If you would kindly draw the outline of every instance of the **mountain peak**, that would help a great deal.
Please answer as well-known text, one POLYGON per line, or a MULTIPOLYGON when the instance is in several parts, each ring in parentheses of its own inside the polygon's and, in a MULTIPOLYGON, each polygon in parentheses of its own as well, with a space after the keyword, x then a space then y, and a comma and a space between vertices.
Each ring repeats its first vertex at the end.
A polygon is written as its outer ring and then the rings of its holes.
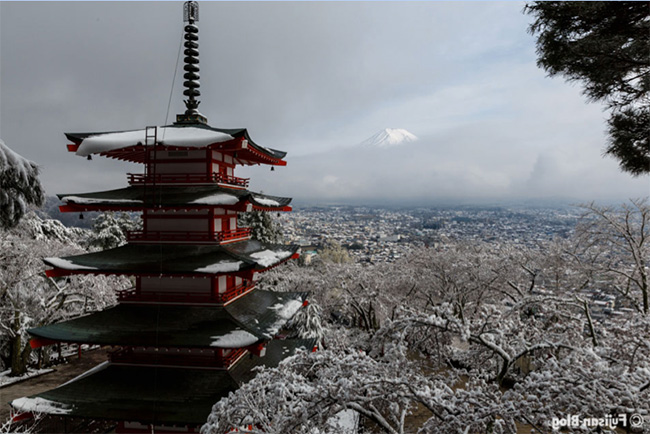
POLYGON ((418 140, 418 137, 404 129, 386 128, 360 143, 363 146, 367 146, 385 148, 400 145, 418 140))

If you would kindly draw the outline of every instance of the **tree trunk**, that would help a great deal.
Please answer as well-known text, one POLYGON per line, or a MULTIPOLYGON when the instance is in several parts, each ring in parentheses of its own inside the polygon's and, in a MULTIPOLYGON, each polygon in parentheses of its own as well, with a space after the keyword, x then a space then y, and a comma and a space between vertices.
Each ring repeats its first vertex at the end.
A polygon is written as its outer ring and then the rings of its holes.
POLYGON ((27 371, 27 365, 26 360, 23 356, 22 340, 20 334, 12 339, 11 352, 11 376, 19 376, 25 374, 27 371))
POLYGON ((14 317, 14 331, 15 335, 11 340, 11 369, 10 376, 19 376, 27 373, 27 366, 31 352, 31 347, 28 341, 24 348, 20 330, 20 312, 15 310, 14 317))

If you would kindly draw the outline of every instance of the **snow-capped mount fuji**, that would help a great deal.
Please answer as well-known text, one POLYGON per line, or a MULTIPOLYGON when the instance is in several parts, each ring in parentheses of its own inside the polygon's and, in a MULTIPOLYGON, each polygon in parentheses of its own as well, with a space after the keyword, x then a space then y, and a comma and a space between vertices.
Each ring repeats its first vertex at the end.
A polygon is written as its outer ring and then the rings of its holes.
POLYGON ((406 143, 417 141, 418 137, 404 129, 399 129, 387 128, 380 131, 374 135, 360 143, 361 146, 368 147, 386 148, 405 144, 406 143))

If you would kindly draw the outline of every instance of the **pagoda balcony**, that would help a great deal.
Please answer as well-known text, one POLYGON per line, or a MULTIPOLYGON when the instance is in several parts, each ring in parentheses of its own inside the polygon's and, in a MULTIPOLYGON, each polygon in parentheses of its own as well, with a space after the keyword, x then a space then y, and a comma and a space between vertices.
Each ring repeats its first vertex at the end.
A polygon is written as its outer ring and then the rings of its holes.
POLYGON ((158 292, 148 291, 138 293, 137 289, 133 288, 117 291, 117 298, 119 302, 148 303, 192 304, 226 304, 251 290, 255 287, 255 282, 247 280, 240 284, 222 293, 210 294, 205 294, 185 292, 175 292, 165 291, 158 292))
POLYGON ((176 243, 216 243, 225 244, 249 239, 251 233, 250 228, 239 228, 234 230, 217 232, 216 233, 189 231, 128 231, 126 235, 127 242, 134 243, 149 243, 153 242, 176 243))
POLYGON ((249 184, 249 178, 243 178, 217 173, 206 174, 202 173, 179 173, 153 174, 138 174, 128 173, 128 181, 130 185, 157 184, 211 184, 216 183, 235 188, 247 188, 249 184))

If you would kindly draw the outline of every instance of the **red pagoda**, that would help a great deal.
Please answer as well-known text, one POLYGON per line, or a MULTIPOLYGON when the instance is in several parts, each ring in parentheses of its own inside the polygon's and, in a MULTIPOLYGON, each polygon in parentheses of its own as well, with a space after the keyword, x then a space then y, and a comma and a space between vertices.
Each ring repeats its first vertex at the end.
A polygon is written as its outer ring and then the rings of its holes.
POLYGON ((51 420, 59 420, 61 431, 87 430, 89 421, 117 421, 116 432, 197 432, 215 403, 255 375, 250 370, 259 365, 274 366, 299 347, 312 348, 314 341, 273 339, 306 300, 306 293, 276 293, 255 288, 255 275, 298 256, 298 246, 268 244, 252 239, 249 229, 237 227, 237 214, 253 211, 290 211, 290 199, 249 192, 247 179, 234 176, 236 165, 285 165, 285 152, 256 145, 245 129, 220 129, 209 126, 205 117, 199 113, 198 7, 195 1, 184 3, 185 33, 184 96, 187 110, 171 125, 131 131, 96 133, 67 133, 69 151, 84 157, 94 154, 144 164, 144 173, 128 174, 129 187, 101 192, 59 195, 64 212, 109 211, 142 212, 142 229, 127 234, 127 245, 108 250, 60 258, 45 258, 48 276, 55 278, 76 274, 108 274, 132 276, 135 287, 119 293, 117 306, 79 318, 29 330, 32 348, 58 343, 87 344, 111 347, 108 360, 85 374, 53 390, 11 402, 16 417, 43 412, 51 420))

